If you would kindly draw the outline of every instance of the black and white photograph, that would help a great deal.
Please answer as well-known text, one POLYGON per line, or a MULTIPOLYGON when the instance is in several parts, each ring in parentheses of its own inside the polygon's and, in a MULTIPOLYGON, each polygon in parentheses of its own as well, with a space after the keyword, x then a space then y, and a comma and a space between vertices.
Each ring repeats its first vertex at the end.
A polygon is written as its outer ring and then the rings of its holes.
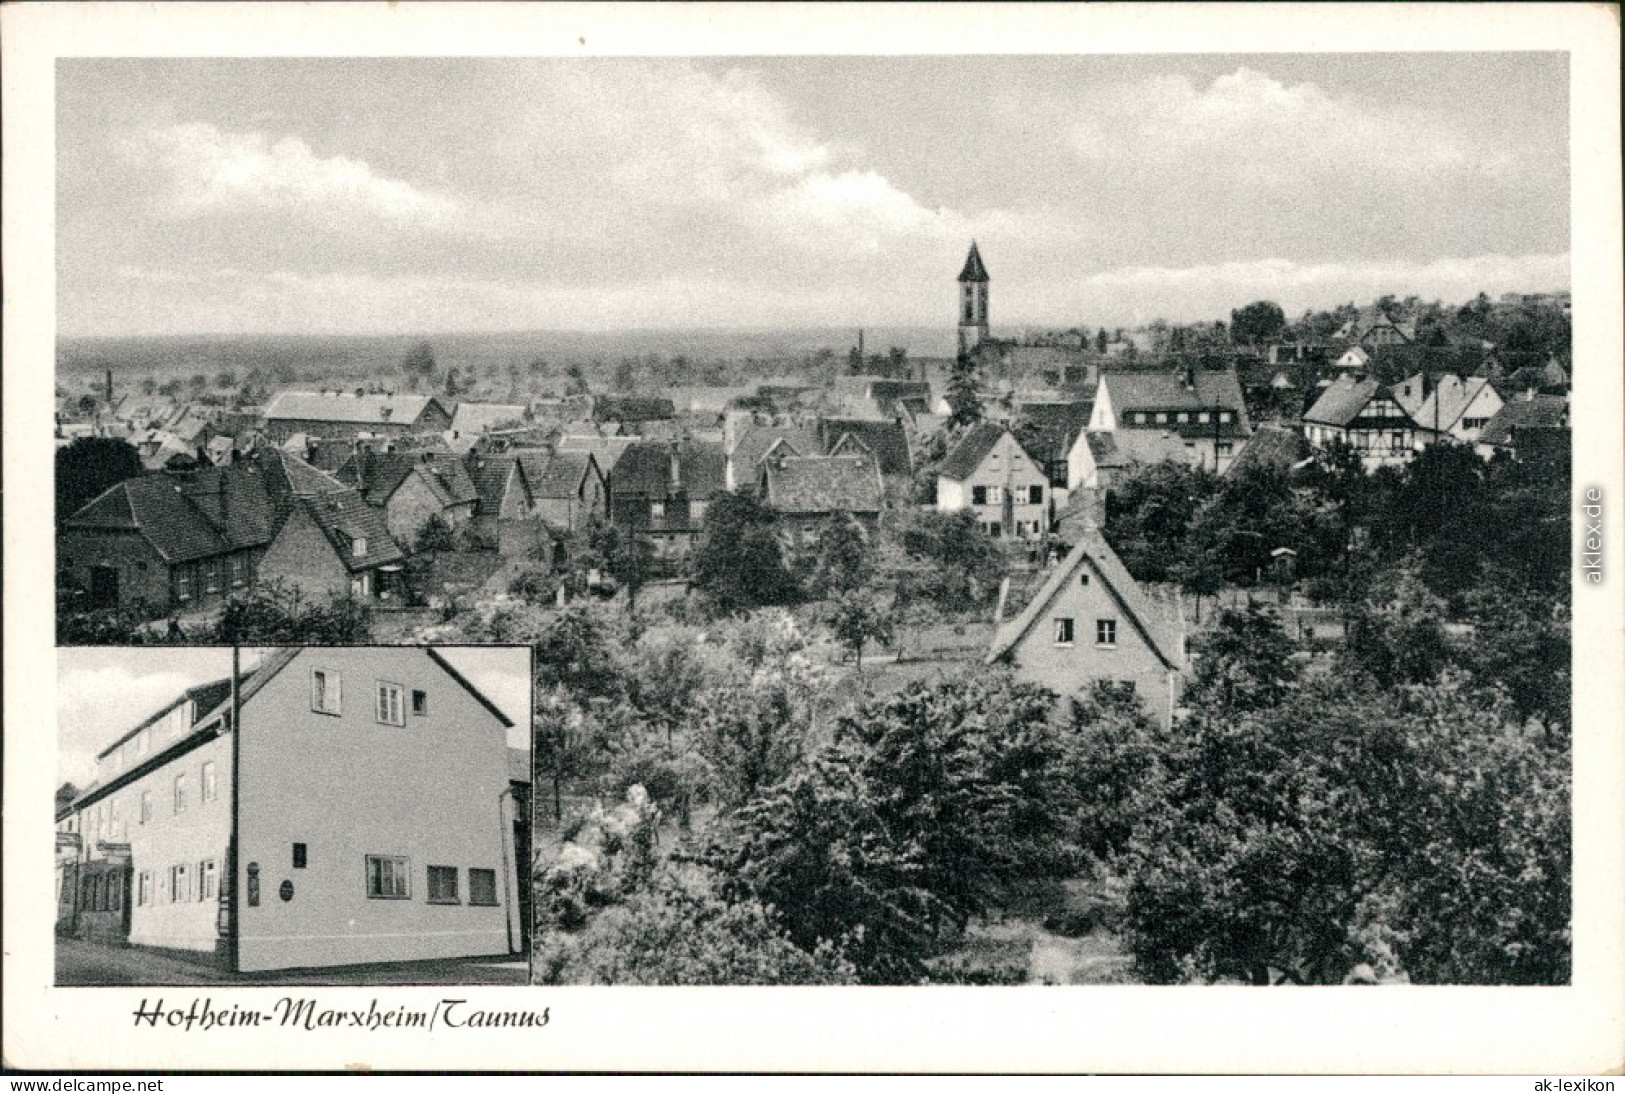
POLYGON ((60 781, 56 793, 56 983, 60 986, 522 984, 526 981, 529 833, 529 651, 515 647, 288 647, 259 649, 210 647, 72 648, 58 654, 60 781))
MULTIPOLYGON (((621 8, 473 5, 465 39, 428 3, 375 11, 339 4, 324 39, 269 18, 265 41, 75 45, 49 61, 48 202, 47 328, 26 344, 39 398, 7 400, 9 495, 24 415, 53 471, 26 530, 38 646, 55 650, 55 804, 53 988, 199 987, 488 988, 591 1028, 548 1066, 895 1067, 918 1061, 950 1010, 1012 999, 983 1058, 968 1040, 929 1065, 968 1071, 1021 1050, 1022 1068, 1314 1067, 1316 1056, 1228 1057, 1224 1031, 1284 1022, 1393 1038, 1395 1067, 1464 1056, 1417 1039, 1446 991, 1479 1045, 1551 991, 1569 1059, 1625 1023, 1610 963, 1619 957, 1620 811, 1598 780, 1619 757, 1619 468, 1619 107, 1594 101, 1619 29, 1582 5, 1549 5, 1547 25, 1516 5, 958 5, 621 8), (847 999, 865 1034, 826 1061, 785 1038, 847 999), (1071 1025, 1103 1031, 1100 1046, 1054 1039, 1071 1025), (751 1023, 731 1054, 700 1054, 751 1023)), ((1530 1025, 1498 1042, 1509 1065, 1545 1034, 1530 1025)))

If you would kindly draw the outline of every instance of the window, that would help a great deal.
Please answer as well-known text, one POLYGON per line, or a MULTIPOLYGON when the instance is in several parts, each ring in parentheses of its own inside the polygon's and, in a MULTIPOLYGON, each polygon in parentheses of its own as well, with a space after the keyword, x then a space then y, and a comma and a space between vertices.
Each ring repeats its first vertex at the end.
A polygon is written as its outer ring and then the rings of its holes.
POLYGON ((177 814, 184 812, 186 808, 186 777, 184 773, 179 773, 174 777, 173 798, 173 812, 177 814))
POLYGON ((449 904, 460 903, 458 895, 458 868, 453 866, 441 866, 429 865, 427 869, 428 892, 427 901, 433 904, 449 904))
POLYGON ((214 761, 207 761, 202 765, 201 774, 201 792, 203 801, 213 801, 217 799, 216 769, 214 761))
POLYGON ((409 860, 404 857, 382 856, 366 856, 367 896, 371 899, 409 899, 409 860))
POLYGON ((997 486, 990 486, 986 488, 988 501, 989 504, 1001 504, 1003 499, 1001 487, 997 486))
POLYGON ((187 865, 173 865, 170 871, 170 903, 178 903, 188 901, 190 897, 191 889, 187 865))
POLYGON ((123 876, 121 872, 109 874, 107 878, 106 910, 117 911, 122 909, 124 896, 123 889, 123 876))
POLYGON ((1177 422, 1182 423, 1188 423, 1190 420, 1190 416, 1188 412, 1181 412, 1177 414, 1177 422))
POLYGON ((995 521, 989 523, 988 527, 989 533, 992 538, 1000 538, 1002 534, 1002 526, 1000 522, 995 521))
POLYGON ((1198 412, 1198 422, 1202 424, 1210 423, 1210 412, 1198 412))
POLYGON ((178 600, 184 602, 191 599, 192 591, 192 581, 190 569, 184 567, 176 571, 176 595, 178 600))
POLYGON ((1055 644, 1059 646, 1071 646, 1074 641, 1074 620, 1069 617, 1055 618, 1055 644))
POLYGON ((414 689, 411 696, 412 712, 414 716, 428 716, 428 699, 426 691, 418 689, 414 689))
POLYGON ((152 903, 152 872, 143 870, 139 874, 137 880, 137 906, 145 906, 152 903))
POLYGON ((651 501, 650 506, 650 514, 652 518, 664 518, 666 510, 665 501, 651 501))
POLYGON ((292 843, 292 867, 296 869, 303 869, 307 867, 308 857, 308 851, 306 843, 292 843))
POLYGON ((469 876, 469 901, 470 905, 491 906, 497 905, 496 882, 496 872, 492 869, 470 868, 468 872, 469 876))
POLYGON ((342 701, 341 676, 334 670, 314 669, 312 673, 312 710, 319 713, 337 715, 341 714, 342 701))
POLYGON ((1137 412, 1132 416, 1135 422, 1142 425, 1147 424, 1149 420, 1148 414, 1143 412, 1137 412))
POLYGON ((208 560, 203 565, 205 589, 205 593, 215 593, 219 591, 220 585, 220 568, 218 560, 208 560))
POLYGON ((1221 458, 1228 457, 1232 454, 1233 446, 1230 442, 1220 442, 1216 444, 1216 455, 1221 458))
POLYGON ((1034 505, 1040 505, 1043 501, 1043 487, 1040 485, 1033 485, 1028 487, 1028 503, 1034 505))
POLYGON ((377 685, 375 715, 378 723, 399 726, 404 726, 404 694, 402 685, 380 681, 377 685))
POLYGON ((1232 414, 1228 411, 1220 411, 1218 415, 1218 419, 1221 424, 1226 424, 1232 421, 1232 414))
POLYGON ((235 555, 230 560, 230 579, 233 587, 240 587, 246 583, 248 576, 248 559, 246 555, 235 555))
POLYGON ((1080 575, 1080 586, 1088 586, 1090 582, 1090 576, 1086 571, 1080 575))
POLYGON ((1097 623, 1097 645, 1107 647, 1114 647, 1116 642, 1116 621, 1112 619, 1099 619, 1097 623))
POLYGON ((973 486, 972 491, 972 504, 977 505, 984 505, 988 503, 987 496, 987 488, 984 486, 973 486))
POLYGON ((1401 450, 1404 446, 1404 435, 1403 431, 1393 431, 1391 434, 1391 448, 1396 451, 1401 450))
POLYGON ((216 866, 214 859, 203 860, 199 865, 198 878, 198 898, 200 902, 218 898, 216 866))
POLYGON ((1159 424, 1166 424, 1168 420, 1168 414, 1165 412, 1157 412, 1155 415, 1155 421, 1159 424))
POLYGON ((153 815, 152 796, 150 791, 142 791, 140 798, 140 823, 145 824, 151 822, 153 815))
POLYGON ((352 547, 352 553, 354 557, 364 557, 367 553, 367 541, 365 537, 357 537, 353 540, 352 547))

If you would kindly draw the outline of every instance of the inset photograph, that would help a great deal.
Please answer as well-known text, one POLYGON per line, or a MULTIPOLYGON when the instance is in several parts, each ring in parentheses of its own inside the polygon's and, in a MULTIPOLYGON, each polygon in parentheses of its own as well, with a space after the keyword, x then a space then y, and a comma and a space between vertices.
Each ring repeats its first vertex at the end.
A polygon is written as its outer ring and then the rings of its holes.
POLYGON ((59 784, 56 796, 56 985, 63 986, 222 984, 524 984, 527 922, 530 807, 530 653, 524 647, 63 648, 58 653, 59 784))

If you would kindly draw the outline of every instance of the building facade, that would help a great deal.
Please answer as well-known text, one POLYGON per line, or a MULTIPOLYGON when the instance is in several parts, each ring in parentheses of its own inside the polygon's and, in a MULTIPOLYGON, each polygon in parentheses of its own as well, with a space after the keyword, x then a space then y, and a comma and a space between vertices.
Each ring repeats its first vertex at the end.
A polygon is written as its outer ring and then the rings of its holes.
POLYGON ((937 482, 937 510, 947 513, 970 508, 983 530, 994 538, 1035 539, 1048 533, 1052 514, 1050 478, 1045 464, 1027 451, 1008 427, 984 422, 970 431, 941 464, 937 482))
POLYGON ((246 972, 518 953, 526 930, 519 909, 520 865, 516 856, 517 807, 505 734, 512 723, 434 649, 409 647, 283 649, 270 653, 247 675, 194 688, 116 739, 98 760, 98 777, 58 821, 76 824, 81 837, 58 926, 69 933, 207 954, 235 971, 246 972))

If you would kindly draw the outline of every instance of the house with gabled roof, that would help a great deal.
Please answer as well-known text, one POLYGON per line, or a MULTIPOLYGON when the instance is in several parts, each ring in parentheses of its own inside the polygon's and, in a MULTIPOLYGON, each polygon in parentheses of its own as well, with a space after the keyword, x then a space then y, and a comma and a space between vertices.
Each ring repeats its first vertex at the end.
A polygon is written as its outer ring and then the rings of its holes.
POLYGON ((438 518, 450 529, 461 527, 472 521, 480 496, 462 461, 450 452, 410 451, 379 453, 364 450, 354 456, 334 474, 339 481, 359 489, 368 503, 383 512, 388 530, 396 542, 409 548, 416 543, 431 519, 438 518))
POLYGON ((1289 473, 1310 458, 1311 452, 1308 442, 1299 431, 1277 424, 1263 424, 1258 427, 1224 473, 1231 476, 1257 470, 1283 474, 1289 473))
POLYGON ((1478 436, 1474 448, 1481 457, 1489 459, 1502 452, 1523 458, 1528 452, 1538 450, 1542 453, 1567 440, 1566 434, 1570 427, 1570 408, 1567 396, 1525 391, 1507 400, 1478 436))
POLYGON ((1092 400, 1023 403, 1019 406, 1015 428, 1023 437, 1027 448, 1045 467, 1057 506, 1065 504, 1067 492, 1071 489, 1069 466, 1072 450, 1087 427, 1093 412, 1092 400))
POLYGON ((415 433, 443 432, 451 427, 452 413, 436 396, 428 395, 331 392, 283 391, 272 398, 264 412, 267 433, 275 444, 281 444, 297 433, 312 438, 347 438, 396 436, 415 433))
POLYGON ((914 464, 907 430, 901 421, 894 419, 875 420, 838 418, 823 418, 816 423, 816 432, 822 444, 821 454, 832 455, 868 453, 873 456, 883 478, 892 489, 905 489, 912 480, 914 464))
POLYGON ((608 486, 592 453, 521 449, 515 451, 529 500, 529 515, 540 518, 555 532, 567 534, 579 531, 595 520, 606 519, 608 512, 608 486))
POLYGON ((1183 626, 1177 605, 1155 601, 1137 584, 1095 526, 1089 524, 1067 556, 1051 570, 1034 596, 1016 617, 998 628, 985 660, 990 664, 1008 664, 1018 679, 1042 685, 1063 697, 1086 692, 1098 684, 1135 694, 1153 717, 1168 726, 1179 703, 1186 663, 1183 626))
POLYGON ((884 487, 878 466, 872 454, 803 457, 778 453, 761 462, 758 490, 762 501, 778 514, 781 531, 793 543, 813 543, 830 517, 843 514, 853 517, 864 530, 875 531, 884 502, 884 487))
POLYGON ((814 429, 797 424, 770 424, 752 421, 742 421, 733 426, 731 443, 727 441, 726 485, 729 490, 738 489, 741 485, 758 482, 761 463, 771 448, 786 455, 809 457, 824 454, 823 444, 814 429))
POLYGON ((1322 449, 1336 439, 1350 444, 1360 456, 1366 471, 1383 466, 1404 464, 1413 457, 1425 434, 1390 388, 1373 378, 1354 373, 1344 375, 1327 387, 1303 417, 1304 435, 1311 445, 1322 449))
POLYGON ((1052 510, 1050 480, 1046 465, 1025 448, 1008 426, 984 422, 968 431, 938 468, 936 508, 943 513, 971 509, 982 529, 994 538, 1036 539, 1049 531, 1052 510))
POLYGON ((1451 373, 1440 374, 1429 383, 1426 373, 1410 377, 1394 387, 1408 386, 1428 389, 1425 397, 1411 411, 1413 420, 1433 437, 1449 437, 1464 443, 1474 443, 1484 428, 1504 404, 1503 398, 1487 377, 1464 377, 1451 373))
POLYGON ((1195 453, 1199 466, 1222 472, 1252 431, 1240 382, 1234 369, 1208 370, 1187 366, 1175 372, 1105 372, 1101 376, 1087 429, 1094 431, 1150 430, 1176 433, 1195 453))
POLYGON ((721 443, 689 440, 661 442, 638 442, 627 449, 610 479, 611 522, 648 543, 658 558, 688 555, 699 539, 711 501, 725 490, 726 460, 721 443))
POLYGON ((310 468, 308 474, 288 477, 287 495, 276 498, 282 518, 260 561, 261 580, 277 580, 315 600, 338 596, 366 600, 393 597, 398 591, 398 576, 406 556, 390 532, 383 511, 368 504, 359 490, 346 486, 328 474, 310 468))
POLYGON ((507 735, 515 723, 440 652, 426 646, 286 648, 268 652, 249 671, 188 689, 130 728, 109 722, 110 745, 98 756, 97 779, 73 800, 57 827, 75 845, 59 903, 59 930, 122 943, 209 955, 226 971, 241 973, 521 953, 529 926, 520 895, 529 866, 515 851, 528 837, 528 820, 519 807, 507 735))

